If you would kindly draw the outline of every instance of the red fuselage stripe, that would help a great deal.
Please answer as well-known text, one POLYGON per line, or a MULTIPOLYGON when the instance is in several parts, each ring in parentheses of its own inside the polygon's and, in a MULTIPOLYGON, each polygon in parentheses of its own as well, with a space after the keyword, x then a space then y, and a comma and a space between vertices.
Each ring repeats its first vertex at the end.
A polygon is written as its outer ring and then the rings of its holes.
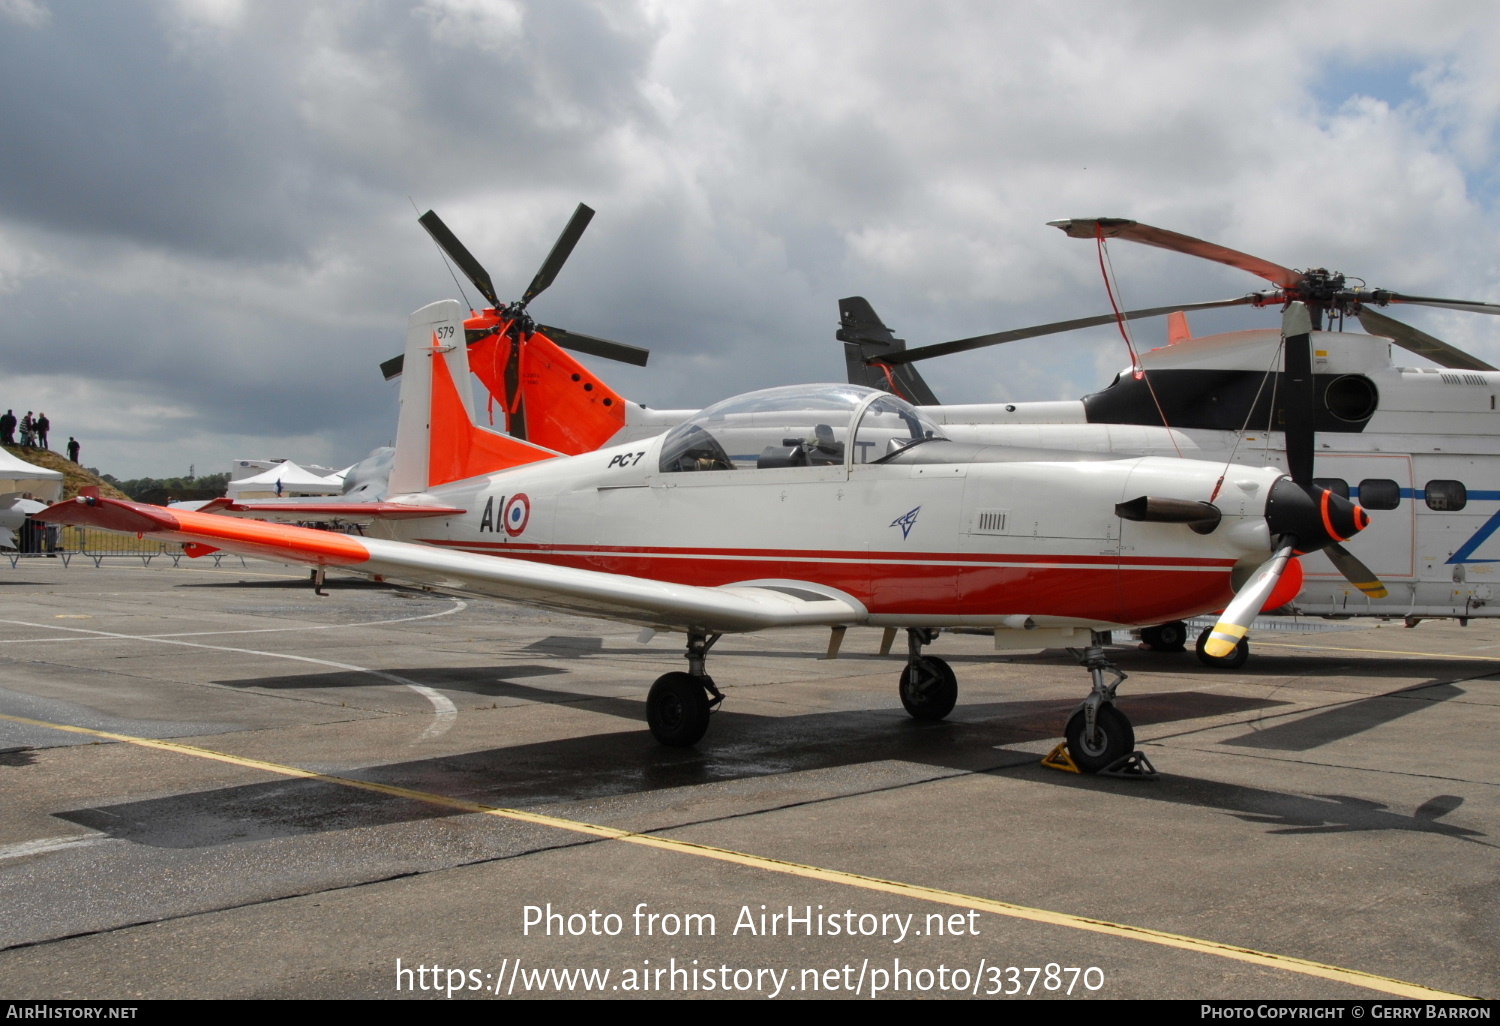
POLYGON ((1225 606, 1232 597, 1228 560, 1145 560, 1146 565, 1120 567, 1111 559, 1100 565, 1076 565, 1072 556, 1019 557, 1009 566, 1000 562, 1004 557, 984 556, 985 563, 974 562, 968 553, 953 559, 933 554, 901 554, 902 561, 872 561, 863 553, 828 554, 802 550, 782 557, 763 549, 725 556, 709 550, 669 550, 659 553, 601 547, 542 548, 538 546, 444 544, 477 553, 704 587, 717 587, 755 579, 810 580, 848 593, 874 614, 938 616, 999 615, 1061 616, 1121 623, 1158 623, 1225 606))

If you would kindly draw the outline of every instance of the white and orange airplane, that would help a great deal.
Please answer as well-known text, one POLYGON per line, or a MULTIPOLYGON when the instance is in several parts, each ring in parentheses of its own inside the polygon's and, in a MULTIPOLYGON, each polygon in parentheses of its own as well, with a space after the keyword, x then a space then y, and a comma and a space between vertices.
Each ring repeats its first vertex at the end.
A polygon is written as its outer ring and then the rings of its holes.
POLYGON ((942 626, 996 627, 997 644, 1021 635, 1029 646, 1077 641, 1094 686, 1064 731, 1075 762, 1089 773, 1127 760, 1135 744, 1130 723, 1114 704, 1121 675, 1106 659, 1098 632, 1224 609, 1214 641, 1230 649, 1275 591, 1290 553, 1334 548, 1368 523, 1358 505, 1277 470, 1171 458, 1042 450, 949 442, 935 423, 898 396, 850 384, 801 385, 749 393, 708 407, 661 435, 567 456, 476 423, 462 307, 450 299, 416 311, 409 323, 397 436, 386 508, 364 537, 88 496, 51 506, 39 518, 179 541, 191 555, 221 550, 358 573, 684 633, 688 669, 658 678, 647 697, 648 723, 658 741, 679 747, 698 743, 723 696, 706 671, 706 655, 720 635, 779 627, 867 625, 907 631, 909 657, 898 686, 904 706, 917 718, 942 719, 956 704, 957 681, 946 661, 923 653, 942 626))

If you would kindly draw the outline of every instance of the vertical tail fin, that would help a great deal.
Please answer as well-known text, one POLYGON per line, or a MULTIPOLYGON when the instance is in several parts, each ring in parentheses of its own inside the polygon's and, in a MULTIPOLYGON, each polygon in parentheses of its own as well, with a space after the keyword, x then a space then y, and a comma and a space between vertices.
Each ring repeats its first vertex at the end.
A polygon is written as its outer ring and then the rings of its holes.
POLYGON ((435 486, 557 456, 556 452, 480 427, 474 420, 462 308, 457 301, 449 300, 431 304, 415 312, 409 320, 400 396, 400 413, 390 481, 390 494, 421 492, 435 486))
POLYGON ((848 379, 850 383, 879 389, 893 393, 917 405, 934 406, 941 404, 925 381, 911 364, 884 364, 878 357, 906 349, 905 340, 896 338, 888 327, 880 320, 867 300, 862 297, 849 297, 839 301, 841 327, 835 337, 844 343, 848 379))

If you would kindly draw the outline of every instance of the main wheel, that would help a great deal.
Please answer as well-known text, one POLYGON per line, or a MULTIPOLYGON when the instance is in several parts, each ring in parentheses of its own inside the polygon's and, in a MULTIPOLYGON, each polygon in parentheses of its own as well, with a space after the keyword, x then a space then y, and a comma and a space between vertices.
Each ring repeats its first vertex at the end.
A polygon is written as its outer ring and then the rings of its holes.
POLYGON ((1248 638, 1241 638, 1233 652, 1228 657, 1214 657, 1207 653, 1206 646, 1214 628, 1208 627, 1203 630, 1198 639, 1196 649, 1199 660, 1206 666, 1218 669, 1237 669, 1245 665, 1249 656, 1248 638))
POLYGON ((652 734, 662 744, 675 747, 689 747, 698 742, 706 732, 710 714, 709 699, 705 689, 698 679, 685 672, 672 672, 661 676, 653 685, 647 698, 647 719, 652 734))
POLYGON ((1158 626, 1146 628, 1140 631, 1141 640, 1153 650, 1161 652, 1181 652, 1185 650, 1189 632, 1186 624, 1181 621, 1172 621, 1158 626))
POLYGON ((941 720, 951 712, 956 703, 958 691, 956 677, 950 666, 940 657, 924 656, 905 668, 900 679, 899 692, 903 706, 913 718, 928 720, 941 720))
POLYGON ((1135 745, 1133 730, 1129 721, 1111 702, 1098 707, 1095 718, 1095 731, 1093 737, 1085 737, 1085 711, 1081 709, 1074 713, 1065 727, 1065 739, 1074 762, 1085 773, 1097 773, 1132 752, 1135 745))

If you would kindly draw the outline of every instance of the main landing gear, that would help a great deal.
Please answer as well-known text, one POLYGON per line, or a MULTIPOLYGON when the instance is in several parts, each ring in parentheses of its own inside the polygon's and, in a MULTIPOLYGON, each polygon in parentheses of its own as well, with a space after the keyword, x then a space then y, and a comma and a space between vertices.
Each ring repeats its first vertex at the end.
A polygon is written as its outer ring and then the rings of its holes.
POLYGON ((1180 620, 1144 628, 1139 631, 1140 640, 1152 650, 1162 652, 1181 652, 1185 650, 1189 632, 1187 624, 1180 620))
POLYGON ((689 747, 697 743, 706 731, 710 715, 720 706, 724 697, 706 671, 706 654, 721 635, 690 631, 685 656, 689 665, 688 672, 672 672, 662 675, 653 685, 647 697, 647 720, 652 734, 662 744, 674 747, 689 747))
POLYGON ((1214 629, 1211 625, 1202 631, 1196 643, 1196 651, 1200 662, 1209 667, 1217 669, 1237 669, 1245 665, 1250 654, 1248 639, 1243 637, 1238 642, 1234 650, 1228 656, 1218 657, 1209 655, 1206 650, 1206 645, 1214 629))
POLYGON ((956 703, 958 690, 955 673, 946 661, 934 656, 922 656, 921 648, 936 639, 938 631, 926 628, 908 629, 908 662, 900 678, 899 691, 902 704, 913 718, 925 720, 941 720, 951 712, 956 703))

